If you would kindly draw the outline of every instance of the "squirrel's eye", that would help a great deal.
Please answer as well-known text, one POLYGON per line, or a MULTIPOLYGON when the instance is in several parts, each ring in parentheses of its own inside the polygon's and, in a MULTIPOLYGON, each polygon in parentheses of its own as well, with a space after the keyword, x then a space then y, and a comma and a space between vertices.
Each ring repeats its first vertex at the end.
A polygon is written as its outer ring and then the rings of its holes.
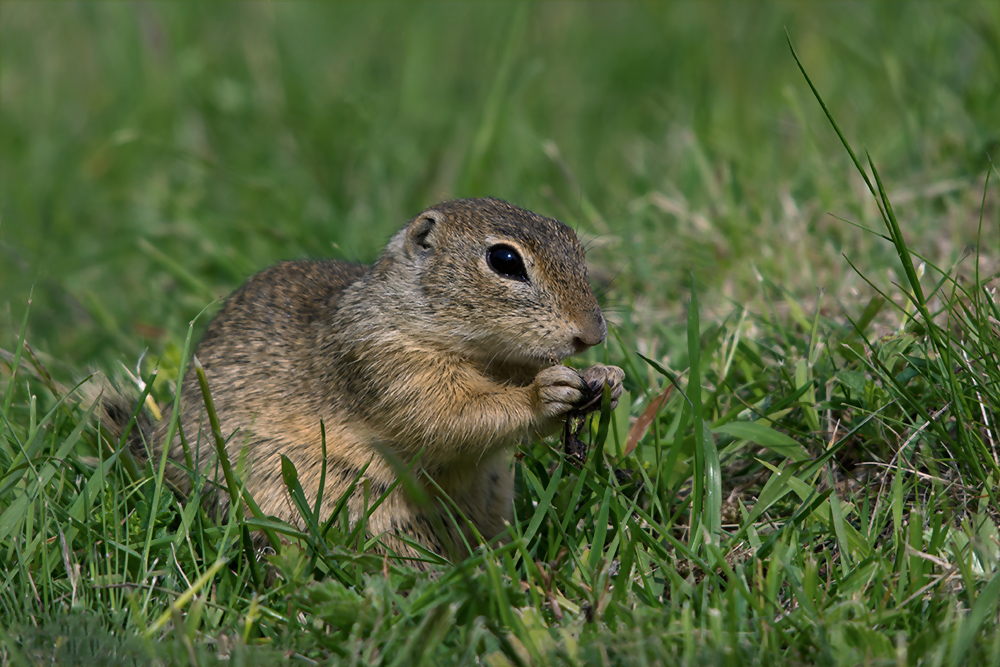
POLYGON ((487 261, 491 269, 502 276, 511 279, 528 282, 528 275, 523 260, 517 251, 509 245, 494 245, 487 251, 487 261))

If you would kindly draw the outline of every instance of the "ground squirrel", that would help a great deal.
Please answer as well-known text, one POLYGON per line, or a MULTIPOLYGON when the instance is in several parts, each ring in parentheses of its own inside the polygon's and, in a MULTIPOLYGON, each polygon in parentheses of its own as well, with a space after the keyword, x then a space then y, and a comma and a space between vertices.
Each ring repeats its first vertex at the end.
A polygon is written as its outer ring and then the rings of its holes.
MULTIPOLYGON (((398 464, 411 465, 411 478, 426 488, 430 503, 417 504, 399 484, 367 519, 367 531, 389 552, 412 558, 419 554, 398 537, 402 535, 441 555, 464 555, 475 540, 466 526, 460 533, 442 507, 458 508, 486 540, 498 536, 511 516, 514 479, 509 450, 524 438, 552 433, 573 409, 585 404, 607 383, 614 401, 622 394, 623 371, 599 364, 580 372, 557 362, 605 340, 606 321, 588 282, 583 249, 574 232, 564 224, 492 198, 445 202, 422 212, 395 235, 373 267, 332 260, 283 262, 256 274, 232 295, 209 326, 195 354, 205 370, 229 456, 235 465, 245 447, 247 488, 264 512, 298 525, 301 521, 281 477, 281 454, 294 463, 307 498, 316 499, 322 463, 321 420, 326 430, 327 473, 320 518, 325 519, 365 465, 371 503, 396 481, 398 464)), ((180 424, 199 472, 222 486, 206 485, 215 512, 226 512, 229 503, 194 370, 183 380, 180 424)), ((167 479, 184 495, 193 484, 179 437, 169 444, 167 479)), ((157 456, 162 450, 168 415, 147 434, 157 456)), ((352 523, 363 513, 363 498, 357 490, 347 503, 352 523)))

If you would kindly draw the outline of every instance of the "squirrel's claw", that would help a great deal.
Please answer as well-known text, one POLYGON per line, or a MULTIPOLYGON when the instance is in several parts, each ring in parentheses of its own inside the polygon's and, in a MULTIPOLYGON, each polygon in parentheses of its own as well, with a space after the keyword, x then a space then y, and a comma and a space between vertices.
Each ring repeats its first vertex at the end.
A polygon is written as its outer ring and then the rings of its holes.
POLYGON ((621 368, 600 364, 596 364, 583 371, 582 376, 587 385, 590 395, 584 405, 577 406, 577 410, 584 413, 599 409, 601 399, 605 385, 609 386, 612 410, 616 407, 619 399, 623 393, 623 382, 625 375, 621 368))

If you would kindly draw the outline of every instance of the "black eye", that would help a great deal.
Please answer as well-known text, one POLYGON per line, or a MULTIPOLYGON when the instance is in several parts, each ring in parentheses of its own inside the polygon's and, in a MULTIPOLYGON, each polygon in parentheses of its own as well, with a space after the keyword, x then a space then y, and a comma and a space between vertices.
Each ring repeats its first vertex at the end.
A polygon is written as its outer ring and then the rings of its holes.
POLYGON ((491 269, 502 276, 511 279, 528 282, 528 275, 523 260, 517 251, 509 245, 494 245, 487 251, 487 260, 491 269))

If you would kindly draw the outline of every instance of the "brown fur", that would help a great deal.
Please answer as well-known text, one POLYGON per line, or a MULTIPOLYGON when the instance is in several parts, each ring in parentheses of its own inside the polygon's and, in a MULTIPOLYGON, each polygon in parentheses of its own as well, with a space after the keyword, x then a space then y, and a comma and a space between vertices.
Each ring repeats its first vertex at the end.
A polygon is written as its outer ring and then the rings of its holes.
MULTIPOLYGON (((418 555, 395 537, 402 533, 437 553, 463 556, 470 531, 455 532, 439 509, 444 502, 428 479, 433 479, 487 540, 499 536, 510 517, 514 483, 509 450, 527 437, 551 432, 604 381, 617 399, 621 392, 622 370, 598 365, 581 374, 556 362, 604 340, 607 325, 588 283, 583 250, 573 231, 561 223, 491 198, 445 202, 420 214, 394 237, 373 267, 334 261, 284 262, 256 274, 234 293, 209 327, 196 353, 205 369, 229 455, 234 466, 245 446, 247 488, 264 512, 296 524, 301 522, 281 478, 280 455, 286 455, 295 465, 307 498, 316 499, 322 464, 320 421, 326 428, 327 474, 321 516, 324 520, 366 463, 372 503, 397 479, 391 459, 408 466, 419 456, 414 478, 433 500, 421 506, 399 485, 368 519, 367 530, 404 558, 418 555), (487 264, 487 250, 499 242, 516 248, 522 257, 530 279, 526 283, 496 274, 487 264)), ((197 379, 192 369, 182 382, 181 426, 200 474, 222 481, 197 379)), ((191 473, 178 465, 168 466, 168 478, 184 495, 191 491, 191 473)), ((352 522, 361 518, 363 499, 358 491, 347 502, 352 522)), ((162 450, 169 414, 152 433, 155 454, 162 450)), ((229 508, 224 484, 210 493, 219 512, 229 508)), ((179 437, 169 443, 169 459, 185 461, 179 437)))

